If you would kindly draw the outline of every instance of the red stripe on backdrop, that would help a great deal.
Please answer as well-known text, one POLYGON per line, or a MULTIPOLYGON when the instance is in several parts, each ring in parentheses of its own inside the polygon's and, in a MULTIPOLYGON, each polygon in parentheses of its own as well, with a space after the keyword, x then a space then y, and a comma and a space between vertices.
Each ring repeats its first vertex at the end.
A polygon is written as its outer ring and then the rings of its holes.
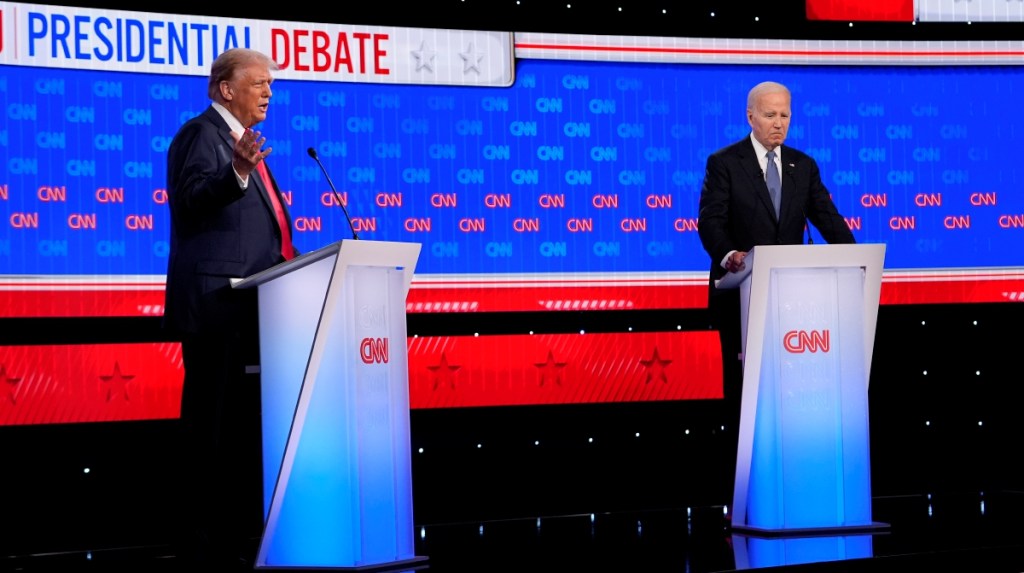
POLYGON ((708 399, 722 398, 721 359, 717 331, 678 332, 419 337, 409 340, 410 399, 412 408, 435 408, 522 405, 573 404, 708 399))
POLYGON ((822 20, 859 22, 866 21, 891 22, 913 22, 915 17, 914 0, 806 0, 806 15, 808 20, 822 20))
POLYGON ((1011 302, 1024 302, 1024 278, 1014 278, 983 280, 936 280, 930 281, 918 278, 897 280, 883 280, 879 304, 886 305, 915 304, 945 304, 1011 302))
MULTIPOLYGON (((409 338, 410 404, 413 409, 462 407, 639 402, 722 398, 720 352, 715 331, 686 332, 423 337, 409 338)), ((173 419, 179 415, 183 374, 179 344, 169 343, 0 347, 0 426, 173 419)))
MULTIPOLYGON (((411 289, 407 301, 407 313, 452 312, 484 312, 679 309, 697 309, 706 307, 707 287, 688 285, 656 287, 558 287, 501 289, 487 288, 473 288, 411 289)), ((0 293, 0 318, 160 316, 163 310, 163 291, 97 290, 63 292, 41 291, 11 291, 0 293)), ((897 280, 889 278, 882 283, 880 304, 906 304, 1024 302, 1024 278, 1004 278, 960 281, 911 277, 897 280)))
MULTIPOLYGON (((407 313, 449 312, 504 312, 572 310, 632 310, 678 308, 702 308, 706 306, 707 292, 705 284, 680 286, 676 285, 608 286, 474 287, 448 286, 436 288, 423 288, 414 284, 407 298, 407 313)), ((116 288, 100 286, 72 290, 64 287, 51 289, 36 286, 22 290, 9 286, 0 292, 0 318, 159 316, 163 314, 164 290, 116 288)))
MULTIPOLYGON (((424 287, 414 282, 407 299, 407 313, 623 310, 676 309, 706 309, 707 289, 702 282, 677 285, 581 286, 556 286, 462 287, 454 285, 424 287)), ((76 290, 58 289, 44 290, 36 286, 31 289, 20 290, 9 285, 0 292, 0 318, 161 316, 163 311, 163 289, 90 287, 76 290)), ((880 304, 987 303, 1024 301, 1024 275, 958 276, 950 273, 938 273, 933 276, 911 275, 902 277, 884 276, 880 304)))
MULTIPOLYGON (((436 408, 703 399, 721 397, 721 366, 717 334, 712 331, 679 332, 423 337, 408 339, 412 408, 436 408)), ((162 343, 0 346, 0 425, 17 425, 177 418, 183 375, 178 344, 162 343)), ((706 288, 700 280, 680 284, 641 284, 606 286, 526 286, 515 284, 464 287, 454 284, 427 283, 412 286, 406 308, 411 313, 661 309, 705 308, 706 288)), ((155 283, 18 284, 0 281, 0 317, 56 317, 155 316, 162 314, 163 290, 155 283)), ((880 301, 882 305, 1024 302, 1024 273, 1006 269, 988 271, 938 272, 894 272, 884 275, 880 301)))
POLYGON ((0 346, 0 426, 164 419, 178 418, 180 410, 182 379, 180 345, 175 343, 134 343, 118 344, 14 346, 0 346))
POLYGON ((160 290, 113 289, 100 287, 95 290, 7 290, 0 292, 0 318, 83 317, 114 317, 159 316, 163 315, 164 293, 161 285, 160 290))
POLYGON ((513 287, 496 288, 492 287, 472 288, 453 287, 443 288, 418 288, 414 285, 407 298, 407 313, 439 312, 482 312, 622 310, 666 309, 675 308, 704 308, 707 304, 707 284, 703 283, 698 285, 638 286, 607 286, 591 287, 569 286, 513 287))

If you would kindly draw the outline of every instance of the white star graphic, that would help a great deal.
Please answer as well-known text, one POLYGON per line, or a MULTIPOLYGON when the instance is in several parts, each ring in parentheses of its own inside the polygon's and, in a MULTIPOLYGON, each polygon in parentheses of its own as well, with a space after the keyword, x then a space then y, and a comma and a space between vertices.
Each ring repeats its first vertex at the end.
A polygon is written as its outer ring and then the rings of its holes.
POLYGON ((426 47, 425 41, 422 41, 419 49, 411 52, 416 61, 415 71, 419 71, 424 68, 431 72, 434 72, 433 63, 436 56, 436 51, 428 50, 426 47))
POLYGON ((464 60, 464 74, 472 70, 476 71, 477 75, 481 73, 480 64, 485 56, 483 53, 474 53, 474 44, 470 43, 467 48, 466 52, 460 53, 460 57, 464 60))

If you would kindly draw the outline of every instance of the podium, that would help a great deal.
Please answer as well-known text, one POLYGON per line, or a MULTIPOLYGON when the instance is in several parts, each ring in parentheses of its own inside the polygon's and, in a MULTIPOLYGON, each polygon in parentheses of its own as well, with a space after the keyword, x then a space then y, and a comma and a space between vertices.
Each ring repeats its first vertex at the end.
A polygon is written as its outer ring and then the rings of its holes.
POLYGON ((736 570, 759 569, 771 567, 781 567, 858 559, 868 559, 874 557, 872 533, 835 535, 781 536, 762 536, 734 533, 731 537, 736 570))
POLYGON ((264 510, 265 524, 255 568, 306 568, 347 570, 414 569, 427 558, 414 556, 414 537, 405 302, 421 246, 417 243, 343 240, 305 254, 247 278, 233 280, 233 288, 257 288, 259 310, 264 510))
POLYGON ((747 254, 744 271, 725 275, 716 288, 740 288, 743 355, 743 381, 732 517, 732 529, 759 535, 834 535, 882 530, 889 525, 872 521, 871 505, 868 388, 885 248, 883 244, 757 246, 747 254))

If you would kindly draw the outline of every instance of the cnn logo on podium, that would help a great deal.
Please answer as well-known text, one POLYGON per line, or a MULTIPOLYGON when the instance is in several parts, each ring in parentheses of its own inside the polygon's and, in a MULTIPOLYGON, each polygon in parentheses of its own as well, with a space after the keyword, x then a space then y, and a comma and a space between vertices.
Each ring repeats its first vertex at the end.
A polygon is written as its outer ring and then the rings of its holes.
POLYGON ((364 338, 360 343, 359 349, 361 361, 367 364, 376 364, 374 363, 387 364, 389 361, 388 338, 364 338))
POLYGON ((783 337, 783 344, 786 350, 791 353, 817 352, 828 353, 830 350, 830 334, 829 330, 815 331, 797 330, 793 330, 786 333, 783 337))

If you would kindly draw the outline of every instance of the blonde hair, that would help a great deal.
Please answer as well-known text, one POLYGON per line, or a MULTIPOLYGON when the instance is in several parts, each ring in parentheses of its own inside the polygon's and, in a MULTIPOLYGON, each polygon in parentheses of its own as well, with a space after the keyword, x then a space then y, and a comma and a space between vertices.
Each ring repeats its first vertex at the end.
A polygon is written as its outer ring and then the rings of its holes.
POLYGON ((246 48, 233 48, 222 53, 212 62, 208 85, 208 95, 212 100, 220 101, 220 83, 224 81, 232 81, 237 70, 251 64, 256 63, 267 66, 271 70, 277 70, 278 66, 272 59, 261 52, 246 48))

